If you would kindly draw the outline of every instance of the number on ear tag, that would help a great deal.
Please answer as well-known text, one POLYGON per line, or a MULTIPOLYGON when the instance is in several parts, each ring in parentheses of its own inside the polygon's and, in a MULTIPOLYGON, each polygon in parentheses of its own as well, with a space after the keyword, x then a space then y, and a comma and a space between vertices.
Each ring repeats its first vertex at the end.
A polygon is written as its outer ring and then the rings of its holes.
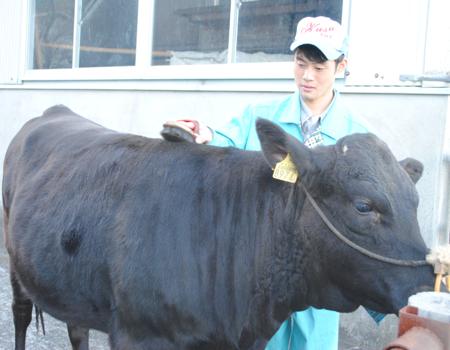
POLYGON ((273 174, 273 178, 283 181, 287 182, 294 183, 296 182, 298 177, 298 173, 297 169, 290 156, 290 154, 288 154, 285 159, 284 159, 276 164, 275 167, 273 174))

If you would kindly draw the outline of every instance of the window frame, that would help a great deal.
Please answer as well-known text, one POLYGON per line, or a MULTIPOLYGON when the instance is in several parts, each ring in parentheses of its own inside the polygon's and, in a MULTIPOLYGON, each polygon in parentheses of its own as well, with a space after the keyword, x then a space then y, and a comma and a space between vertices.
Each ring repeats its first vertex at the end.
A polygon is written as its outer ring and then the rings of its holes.
MULTIPOLYGON (((156 66, 151 66, 151 56, 153 32, 154 0, 138 0, 137 36, 136 41, 136 57, 134 66, 106 67, 75 67, 77 52, 79 53, 79 36, 75 35, 78 28, 76 23, 77 13, 75 13, 74 26, 73 59, 72 68, 52 69, 33 69, 33 30, 33 23, 31 19, 34 14, 34 6, 35 0, 24 0, 23 16, 24 30, 22 52, 23 60, 20 81, 28 81, 32 82, 45 81, 139 81, 147 80, 154 81, 204 80, 228 80, 232 81, 245 80, 293 80, 292 63, 288 62, 234 63, 237 44, 237 17, 241 0, 230 0, 230 19, 227 63, 222 64, 156 66)), ((343 0, 342 22, 343 28, 348 29, 348 23, 351 0, 343 0)), ((75 12, 82 10, 78 4, 81 0, 75 0, 75 12)))

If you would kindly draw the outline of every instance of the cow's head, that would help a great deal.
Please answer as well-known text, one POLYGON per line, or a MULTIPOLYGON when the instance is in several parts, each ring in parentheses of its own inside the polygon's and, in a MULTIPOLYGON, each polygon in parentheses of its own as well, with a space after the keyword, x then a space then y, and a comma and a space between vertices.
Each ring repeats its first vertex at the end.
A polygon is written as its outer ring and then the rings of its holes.
MULTIPOLYGON (((271 122, 259 119, 256 125, 264 156, 272 168, 289 153, 299 172, 299 181, 291 186, 304 186, 330 221, 342 234, 353 242, 377 254, 397 259, 410 260, 424 260, 428 250, 421 236, 417 220, 418 195, 415 186, 422 173, 422 164, 410 158, 399 163, 383 141, 371 134, 356 134, 342 138, 333 146, 321 146, 310 150, 271 122)), ((306 275, 308 286, 308 302, 314 306, 348 313, 360 305, 385 313, 395 313, 407 303, 407 298, 418 291, 431 288, 434 276, 431 266, 405 267, 382 262, 362 254, 339 240, 325 224, 309 201, 305 201, 298 226, 298 233, 304 243, 303 252, 311 269, 306 275)), ((297 188, 301 201, 305 191, 297 188)))

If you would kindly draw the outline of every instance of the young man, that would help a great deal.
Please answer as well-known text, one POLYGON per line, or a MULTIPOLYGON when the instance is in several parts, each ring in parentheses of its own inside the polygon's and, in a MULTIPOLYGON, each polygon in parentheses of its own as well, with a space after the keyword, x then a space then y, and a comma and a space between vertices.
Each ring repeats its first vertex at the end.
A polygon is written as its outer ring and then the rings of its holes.
MULTIPOLYGON (((282 100, 248 106, 240 117, 234 118, 222 128, 213 130, 195 121, 187 120, 180 122, 184 127, 193 130, 196 143, 206 143, 219 146, 231 146, 249 150, 259 150, 260 146, 255 127, 256 117, 266 118, 276 123, 310 147, 314 147, 319 144, 331 145, 345 135, 357 132, 366 132, 365 128, 354 118, 344 106, 338 93, 334 88, 334 83, 337 76, 346 72, 347 37, 339 23, 325 17, 306 17, 298 23, 296 36, 290 48, 294 53, 294 74, 297 91, 282 100)), ((332 311, 310 308, 304 311, 294 313, 280 328, 267 345, 266 350, 336 350, 338 345, 338 313, 332 311)))

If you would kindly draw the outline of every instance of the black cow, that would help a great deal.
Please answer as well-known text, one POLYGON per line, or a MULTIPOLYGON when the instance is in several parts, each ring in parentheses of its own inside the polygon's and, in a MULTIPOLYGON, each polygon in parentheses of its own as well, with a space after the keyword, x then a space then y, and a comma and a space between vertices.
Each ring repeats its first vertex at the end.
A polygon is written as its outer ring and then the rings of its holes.
POLYGON ((10 261, 17 349, 24 349, 26 329, 30 321, 32 304, 68 324, 74 349, 87 348, 87 328, 108 332, 111 349, 216 349, 254 349, 263 345, 291 313, 311 306, 349 313, 361 305, 382 313, 396 313, 407 301, 408 296, 433 283, 433 272, 430 266, 411 267, 394 265, 365 256, 342 242, 331 232, 305 195, 304 187, 336 228, 353 242, 383 256, 401 259, 424 259, 427 249, 421 237, 416 217, 418 197, 409 173, 417 180, 418 161, 408 160, 399 165, 385 144, 372 134, 357 134, 343 138, 334 146, 325 146, 310 150, 269 121, 259 119, 256 125, 263 152, 257 152, 184 143, 175 143, 111 131, 79 116, 63 106, 54 106, 27 123, 13 140, 7 152, 4 165, 3 196, 5 239, 10 261), (273 179, 272 168, 289 153, 299 172, 299 180, 294 184, 273 179))

